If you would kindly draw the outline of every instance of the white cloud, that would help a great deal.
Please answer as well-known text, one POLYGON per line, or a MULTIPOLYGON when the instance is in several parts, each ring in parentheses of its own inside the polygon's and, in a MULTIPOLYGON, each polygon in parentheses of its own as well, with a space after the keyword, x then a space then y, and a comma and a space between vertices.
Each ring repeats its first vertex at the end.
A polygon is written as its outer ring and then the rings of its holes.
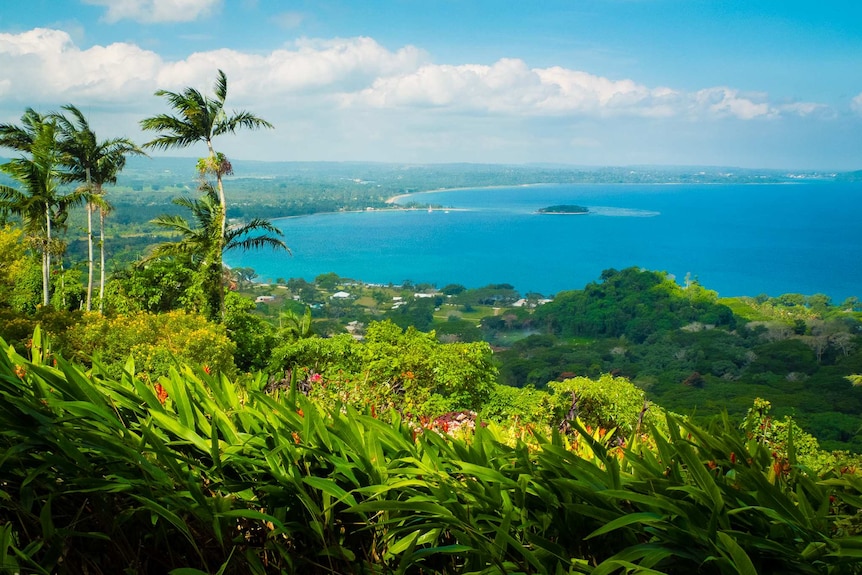
POLYGON ((851 103, 851 107, 856 113, 862 114, 862 92, 852 99, 851 103))
POLYGON ((371 83, 377 78, 416 68, 425 57, 420 50, 409 46, 394 52, 385 49, 372 39, 360 37, 327 41, 301 40, 291 49, 279 49, 263 55, 246 53, 225 49, 214 51, 194 53, 184 60, 165 64, 159 72, 157 82, 159 86, 169 89, 177 89, 188 85, 209 86, 218 67, 225 70, 231 84, 231 95, 243 99, 277 98, 286 94, 314 93, 316 99, 361 88, 371 83))
POLYGON ((305 100, 308 106, 326 105, 352 109, 445 109, 453 112, 485 113, 518 117, 555 116, 612 117, 730 117, 744 120, 769 119, 787 115, 809 115, 825 107, 809 102, 771 104, 766 94, 745 94, 728 87, 710 87, 689 94, 664 87, 649 87, 630 79, 612 79, 562 67, 531 68, 521 59, 502 59, 491 65, 450 65, 429 63, 426 53, 409 45, 393 52, 367 37, 325 40, 300 40, 290 46, 259 54, 226 49, 193 53, 183 60, 166 62, 156 53, 125 42, 81 50, 65 31, 36 29, 18 34, 0 34, 0 62, 9 80, 0 86, 0 96, 20 101, 66 101, 80 99, 123 102, 146 98, 157 88, 176 89, 191 85, 208 90, 219 67, 225 70, 231 83, 231 97, 244 101, 276 100, 287 95, 305 100))
POLYGON ((371 86, 357 93, 343 95, 343 104, 349 106, 366 105, 379 108, 392 107, 440 107, 497 113, 509 113, 525 115, 545 115, 579 113, 599 115, 621 113, 630 113, 638 115, 665 115, 670 113, 665 104, 677 94, 667 88, 649 89, 630 80, 614 81, 582 72, 556 67, 544 69, 531 69, 520 59, 502 59, 492 65, 445 65, 427 64, 405 74, 378 78, 371 86))
POLYGON ((370 86, 360 91, 341 95, 343 105, 352 107, 367 106, 377 108, 435 107, 457 110, 515 114, 524 116, 579 115, 590 117, 628 116, 659 118, 664 117, 731 117, 744 120, 775 118, 784 114, 807 115, 825 107, 814 103, 795 103, 778 106, 770 103, 765 94, 742 94, 728 87, 707 88, 693 93, 685 93, 666 87, 649 87, 629 79, 616 80, 562 67, 530 68, 522 60, 502 59, 492 65, 449 65, 427 64, 401 75, 380 77, 370 86))
POLYGON ((66 32, 48 29, 34 29, 20 34, 0 34, 0 65, 11 82, 0 88, 0 94, 7 100, 32 103, 64 101, 72 99, 83 99, 100 102, 111 101, 121 102, 144 91, 155 90, 154 78, 163 63, 158 55, 132 44, 117 43, 106 46, 95 46, 86 50, 79 49, 66 32))
POLYGON ((694 94, 693 101, 698 111, 706 111, 718 117, 734 117, 745 120, 749 120, 757 118, 773 118, 779 116, 779 111, 767 102, 763 101, 763 95, 751 95, 741 96, 738 91, 727 87, 716 87, 700 90, 694 94))
POLYGON ((103 20, 112 23, 126 19, 132 20, 144 23, 177 22, 192 21, 212 14, 221 4, 221 0, 82 0, 88 4, 102 6, 108 8, 103 20))
POLYGON ((829 113, 829 107, 823 104, 808 102, 795 102, 797 103, 782 104, 777 107, 783 112, 790 113, 803 117, 821 113, 829 113))
POLYGON ((297 12, 284 12, 274 15, 271 19, 275 24, 284 29, 293 29, 299 27, 305 18, 304 14, 297 12))
MULTIPOLYGON (((743 130, 756 134, 770 129, 778 133, 782 122, 770 121, 790 116, 828 118, 831 108, 812 102, 776 102, 764 93, 749 93, 723 86, 688 92, 660 86, 648 86, 631 78, 616 79, 561 67, 531 68, 523 59, 502 59, 492 64, 434 64, 426 53, 411 45, 392 51, 370 38, 304 39, 260 54, 226 49, 191 54, 180 60, 166 60, 157 53, 126 42, 82 48, 64 30, 36 29, 17 34, 0 34, 0 120, 16 122, 27 105, 45 112, 71 102, 85 110, 94 109, 93 120, 108 135, 120 134, 142 139, 137 122, 148 115, 169 110, 164 102, 152 95, 156 89, 178 90, 191 85, 209 94, 218 68, 226 71, 229 81, 229 107, 251 110, 275 124, 279 130, 226 138, 220 145, 230 157, 277 159, 357 159, 427 161, 555 161, 608 163, 607 157, 656 163, 678 140, 685 157, 698 158, 698 152, 716 137, 737 138, 743 130), (625 144, 642 155, 622 156, 625 144), (750 128, 721 119, 739 119, 750 128), (705 131, 701 120, 714 120, 705 131)), ((861 93, 853 101, 854 109, 862 114, 861 93)))

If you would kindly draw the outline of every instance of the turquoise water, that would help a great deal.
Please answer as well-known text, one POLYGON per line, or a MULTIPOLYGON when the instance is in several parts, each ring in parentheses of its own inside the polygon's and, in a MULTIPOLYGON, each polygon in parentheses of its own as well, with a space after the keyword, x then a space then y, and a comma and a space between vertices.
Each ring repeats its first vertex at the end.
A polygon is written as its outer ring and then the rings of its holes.
POLYGON ((253 267, 264 281, 298 276, 309 280, 325 272, 374 283, 429 282, 441 287, 452 282, 476 288, 490 283, 510 283, 523 293, 533 291, 548 295, 567 289, 578 289, 598 278, 603 269, 635 266, 672 273, 681 281, 687 272, 724 296, 793 293, 826 293, 838 302, 851 295, 862 296, 862 184, 819 183, 744 185, 548 185, 432 192, 411 196, 412 200, 453 207, 447 211, 386 211, 326 214, 276 220, 293 252, 293 257, 268 252, 227 254, 228 265, 253 267), (589 215, 538 215, 536 209, 557 204, 577 204, 589 207, 589 215))

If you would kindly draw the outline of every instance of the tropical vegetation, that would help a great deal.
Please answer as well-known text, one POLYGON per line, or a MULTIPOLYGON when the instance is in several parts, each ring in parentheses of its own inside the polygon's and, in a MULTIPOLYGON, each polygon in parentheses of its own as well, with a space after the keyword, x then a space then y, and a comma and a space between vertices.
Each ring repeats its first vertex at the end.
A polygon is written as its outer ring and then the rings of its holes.
POLYGON ((862 502, 858 431, 862 421, 862 307, 854 297, 838 305, 822 294, 723 299, 694 280, 642 269, 606 270, 595 283, 555 295, 519 294, 511 284, 370 286, 328 272, 312 280, 280 278, 268 286, 254 284, 254 269, 226 269, 222 256, 229 249, 287 249, 279 231, 245 204, 246 216, 228 223, 224 183, 233 166, 213 145, 213 138, 243 128, 271 127, 249 112, 226 112, 227 80, 219 71, 212 98, 190 88, 177 92, 159 91, 178 115, 157 115, 141 123, 160 135, 140 148, 125 137, 99 141, 85 116, 72 104, 47 115, 28 109, 18 125, 0 125, 0 145, 19 155, 2 166, 0 249, 0 572, 6 573, 544 573, 862 573, 862 502), (108 188, 140 149, 182 147, 203 141, 209 154, 195 165, 197 195, 175 198, 167 214, 140 209, 149 229, 117 217, 105 227, 108 188), (107 274, 105 235, 125 224, 150 245, 107 274), (100 210, 100 290, 96 297, 92 213, 100 210), (75 241, 74 206, 84 203, 84 251, 66 251, 75 241))
POLYGON ((55 355, 37 329, 27 359, 8 346, 0 358, 0 447, 3 457, 0 509, 0 563, 9 572, 62 573, 426 573, 855 573, 860 571, 860 482, 854 468, 834 462, 812 467, 801 459, 791 427, 779 427, 765 417, 768 405, 756 406, 742 431, 723 418, 705 428, 668 414, 658 425, 642 420, 626 431, 590 427, 570 411, 557 426, 448 417, 417 421, 392 408, 386 411, 315 400, 294 374, 283 386, 258 376, 239 382, 205 367, 178 363, 156 382, 139 376, 133 359, 115 376, 96 363, 88 371, 55 355))

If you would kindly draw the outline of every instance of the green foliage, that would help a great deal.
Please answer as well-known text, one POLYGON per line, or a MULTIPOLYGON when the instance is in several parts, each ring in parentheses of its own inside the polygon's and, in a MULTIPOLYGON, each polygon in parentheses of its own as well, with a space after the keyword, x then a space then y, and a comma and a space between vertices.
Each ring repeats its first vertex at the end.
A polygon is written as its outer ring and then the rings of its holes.
POLYGON ((52 286, 50 303, 54 308, 71 310, 83 308, 86 296, 86 289, 83 282, 83 274, 81 270, 72 268, 73 269, 54 270, 55 272, 51 279, 52 286))
POLYGON ((235 344, 229 339, 224 327, 207 321, 202 316, 181 311, 159 314, 142 312, 114 317, 106 317, 95 314, 88 314, 85 320, 69 328, 65 335, 64 353, 86 361, 92 360, 114 377, 120 377, 126 368, 127 360, 131 357, 138 374, 145 374, 152 380, 169 373, 180 361, 199 366, 205 366, 212 371, 233 374, 236 369, 233 359, 235 344))
POLYGON ((627 436, 643 426, 644 421, 656 423, 664 419, 660 407, 648 402, 645 393, 626 379, 605 374, 596 380, 583 377, 569 379, 559 382, 551 382, 547 385, 553 393, 554 414, 559 422, 566 418, 570 410, 585 424, 606 429, 617 429, 620 435, 627 436))
POLYGON ((470 306, 487 305, 491 305, 496 306, 510 304, 518 300, 521 297, 511 284, 491 284, 481 288, 469 289, 458 293, 452 297, 452 301, 466 307, 470 306))
POLYGON ((553 214, 584 214, 589 212, 588 208, 583 206, 567 204, 562 205, 554 205, 538 209, 538 213, 553 214))
POLYGON ((769 372, 777 374, 786 374, 792 372, 812 373, 816 368, 816 361, 815 352, 798 339, 789 339, 781 341, 768 343, 755 347, 753 351, 757 357, 749 368, 752 373, 758 373, 769 372))
POLYGON ((106 312, 116 314, 125 314, 143 311, 155 313, 192 307, 186 294, 193 281, 194 270, 185 263, 176 259, 160 258, 143 262, 113 276, 106 287, 106 312))
POLYGON ((39 261, 28 254, 24 239, 24 232, 20 229, 7 225, 0 228, 0 307, 9 307, 18 312, 33 312, 40 303, 42 278, 39 261))
POLYGON ((476 326, 475 322, 456 318, 450 318, 447 322, 434 323, 434 330, 441 342, 475 342, 482 341, 482 331, 476 326))
POLYGON ((821 451, 817 439, 802 430, 790 417, 786 416, 782 419, 776 419, 770 415, 771 407, 770 402, 757 397, 742 423, 741 428, 749 439, 753 439, 765 445, 782 459, 796 458, 801 463, 809 468, 817 470, 836 465, 835 457, 821 451))
POLYGON ((523 423, 530 423, 553 424, 553 417, 556 413, 553 396, 544 391, 530 387, 518 388, 498 384, 494 386, 489 397, 482 407, 481 416, 498 422, 515 421, 523 423))
MULTIPOLYGON (((179 364, 154 385, 125 372, 116 378, 95 368, 91 374, 59 358, 55 367, 47 364, 47 343, 36 331, 31 361, 6 348, 0 355, 0 556, 4 567, 39 573, 330 573, 580 573, 598 575, 623 571, 673 574, 790 573, 854 573, 860 570, 858 523, 862 484, 851 471, 827 470, 820 477, 788 456, 776 456, 767 444, 739 433, 726 419, 706 428, 668 416, 664 432, 628 436, 627 447, 611 447, 606 439, 589 433, 576 422, 570 435, 523 432, 513 439, 506 428, 492 424, 458 438, 413 428, 392 412, 390 423, 345 406, 316 403, 298 393, 240 388, 227 378, 179 364)), ((398 339, 396 331, 382 325, 380 340, 398 339)))
POLYGON ((315 285, 323 289, 330 291, 335 291, 337 288, 341 279, 338 275, 332 272, 317 275, 314 281, 315 285))
POLYGON ((462 343, 440 344, 433 333, 423 333, 411 327, 404 331, 394 323, 386 321, 369 323, 363 342, 357 342, 347 333, 326 339, 310 338, 286 342, 273 349, 271 370, 301 373, 313 396, 327 397, 360 407, 373 404, 380 409, 395 407, 416 415, 435 415, 457 409, 478 409, 488 397, 494 385, 495 371, 490 362, 491 352, 486 343, 462 343))
POLYGON ((433 314, 435 307, 435 301, 430 298, 411 298, 407 300, 405 304, 400 306, 396 309, 388 311, 385 315, 386 318, 403 329, 414 328, 421 331, 426 331, 430 329, 433 322, 433 314))
POLYGON ((536 324, 548 326, 550 330, 567 337, 618 337, 623 335, 637 343, 644 341, 653 332, 678 328, 692 322, 730 327, 736 324, 730 308, 716 302, 718 296, 695 283, 683 288, 662 273, 628 268, 621 271, 605 270, 602 274, 602 283, 589 283, 584 290, 559 293, 553 301, 538 308, 535 313, 536 324))
POLYGON ((227 335, 235 345, 234 361, 239 369, 246 371, 255 371, 264 369, 270 361, 270 353, 276 342, 276 329, 261 317, 252 313, 255 308, 255 303, 251 300, 233 292, 227 292, 225 299, 225 314, 223 322, 227 335))

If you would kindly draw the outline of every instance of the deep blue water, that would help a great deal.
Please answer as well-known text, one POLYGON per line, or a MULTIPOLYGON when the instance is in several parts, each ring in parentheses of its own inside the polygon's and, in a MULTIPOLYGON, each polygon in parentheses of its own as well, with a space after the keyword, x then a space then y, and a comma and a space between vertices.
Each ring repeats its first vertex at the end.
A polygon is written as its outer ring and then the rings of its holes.
POLYGON ((231 253, 225 259, 230 266, 252 266, 263 281, 295 277, 309 279, 326 272, 374 283, 429 282, 441 287, 452 282, 476 288, 490 283, 510 283, 523 293, 534 291, 547 295, 566 289, 579 289, 598 278, 603 269, 634 266, 673 273, 680 282, 687 272, 721 296, 795 293, 825 293, 838 302, 851 295, 862 296, 862 184, 813 182, 796 184, 696 185, 551 185, 431 192, 410 199, 457 208, 449 211, 384 211, 317 215, 277 220, 294 257, 269 253, 231 253), (577 204, 589 207, 589 215, 538 215, 536 209, 557 204, 577 204))

